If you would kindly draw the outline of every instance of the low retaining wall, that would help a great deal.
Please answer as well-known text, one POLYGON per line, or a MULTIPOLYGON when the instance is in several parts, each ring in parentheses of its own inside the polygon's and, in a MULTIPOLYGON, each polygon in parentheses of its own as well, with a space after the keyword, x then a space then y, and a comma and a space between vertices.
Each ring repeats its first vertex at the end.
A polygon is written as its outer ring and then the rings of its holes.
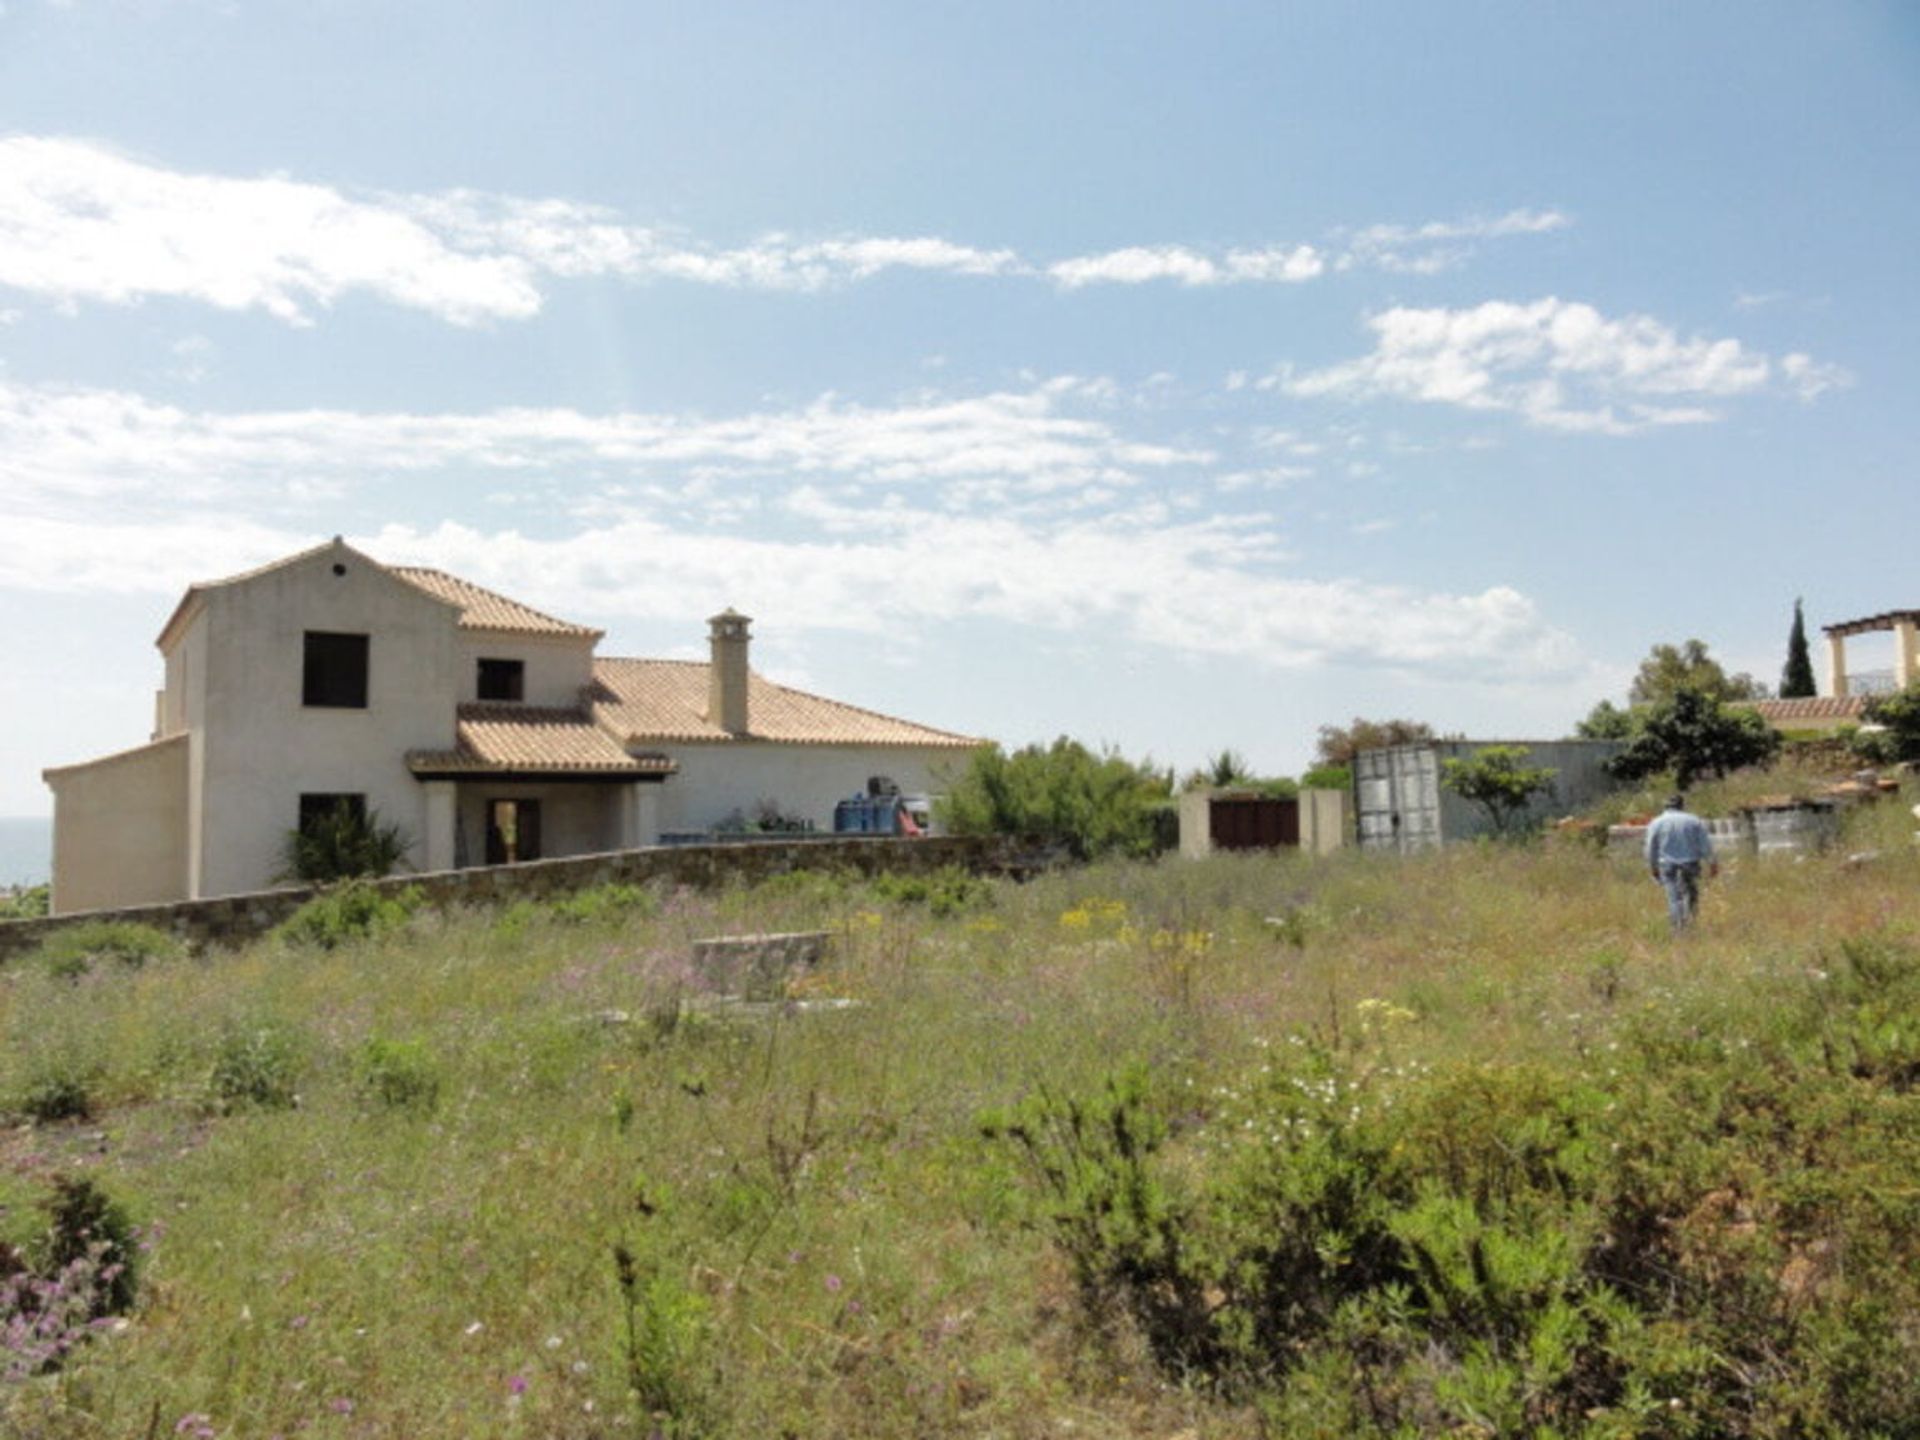
MULTIPOLYGON (((866 837, 842 839, 657 847, 498 866, 394 876, 373 883, 383 890, 417 887, 434 906, 485 905, 520 899, 539 899, 614 883, 712 888, 734 881, 752 882, 799 869, 848 870, 865 875, 880 873, 924 873, 954 864, 974 871, 1024 875, 1042 863, 1016 846, 997 838, 939 837, 908 839, 866 837)), ((289 888, 209 899, 86 912, 0 924, 0 963, 33 949, 46 935, 75 924, 103 920, 139 923, 173 934, 195 948, 239 945, 265 934, 316 894, 315 886, 289 888)))

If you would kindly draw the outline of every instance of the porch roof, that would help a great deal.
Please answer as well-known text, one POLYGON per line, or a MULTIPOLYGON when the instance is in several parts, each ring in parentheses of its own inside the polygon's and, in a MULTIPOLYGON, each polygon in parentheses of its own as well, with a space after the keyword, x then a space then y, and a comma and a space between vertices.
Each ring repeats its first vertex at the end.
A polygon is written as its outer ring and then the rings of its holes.
POLYGON ((456 747, 448 751, 410 751, 406 761, 415 775, 422 778, 515 774, 639 780, 663 778, 675 772, 676 764, 663 756, 632 756, 583 710, 526 706, 512 703, 472 702, 458 706, 456 747))
POLYGON ((1901 623, 1920 623, 1920 610, 1907 609, 1891 611, 1871 616, 1844 621, 1822 627, 1824 633, 1830 637, 1844 638, 1860 634, 1891 630, 1901 623))

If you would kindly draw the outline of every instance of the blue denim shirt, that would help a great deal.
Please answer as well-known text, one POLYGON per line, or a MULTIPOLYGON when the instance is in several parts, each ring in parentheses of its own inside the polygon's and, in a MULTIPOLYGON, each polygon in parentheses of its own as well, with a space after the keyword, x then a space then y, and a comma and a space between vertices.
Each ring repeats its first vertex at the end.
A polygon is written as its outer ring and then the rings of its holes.
POLYGON ((1711 862, 1714 854, 1710 833, 1704 821, 1686 811, 1667 809, 1649 825, 1645 845, 1646 858, 1650 866, 1657 868, 1666 864, 1711 862))

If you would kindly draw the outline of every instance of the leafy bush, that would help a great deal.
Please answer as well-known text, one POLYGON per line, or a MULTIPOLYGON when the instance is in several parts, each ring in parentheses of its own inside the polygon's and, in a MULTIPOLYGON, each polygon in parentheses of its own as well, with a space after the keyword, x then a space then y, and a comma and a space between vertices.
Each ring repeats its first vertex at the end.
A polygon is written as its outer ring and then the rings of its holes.
POLYGON ((373 1108, 430 1112, 438 1102, 442 1082, 439 1067, 428 1047, 419 1040, 397 1041, 375 1037, 368 1040, 359 1051, 356 1068, 356 1091, 363 1103, 373 1108))
POLYGON ((650 890, 633 885, 612 883, 579 891, 553 903, 549 908, 553 918, 563 923, 578 924, 605 924, 624 919, 639 920, 653 917, 659 910, 658 897, 650 890))
POLYGON ((1682 688, 1648 708, 1626 750, 1607 763, 1611 774, 1630 781, 1672 770, 1677 787, 1687 789, 1697 778, 1709 772, 1721 778, 1734 770, 1769 762, 1780 749, 1780 737, 1758 713, 1748 708, 1728 709, 1709 691, 1682 688))
POLYGON ((88 921, 55 931, 40 943, 35 954, 57 978, 76 979, 88 974, 96 962, 115 962, 128 968, 138 968, 151 960, 178 958, 185 950, 181 942, 167 933, 151 927, 123 921, 88 921))
POLYGON ((282 846, 282 869, 275 878, 319 885, 363 877, 380 877, 393 872, 404 860, 412 843, 401 825, 383 823, 376 811, 342 801, 318 818, 288 832, 282 846))
POLYGON ((988 882, 959 866, 947 865, 929 874, 882 873, 872 880, 871 889, 877 898, 905 905, 925 905, 934 916, 943 918, 991 903, 992 889, 988 882))
POLYGON ((87 1178, 58 1177, 45 1205, 50 1225, 32 1260, 10 1246, 0 1244, 0 1382, 19 1382, 58 1369, 103 1318, 128 1311, 137 1291, 137 1252, 133 1230, 123 1210, 87 1178))
POLYGON ((1131 762, 1110 751, 1098 756, 1076 741, 1061 736, 1050 746, 1029 745, 1009 755, 996 744, 981 747, 938 803, 945 826, 954 834, 1018 836, 1063 845, 1077 860, 1110 854, 1142 856, 1154 853, 1159 841, 1153 810, 1171 797, 1171 777, 1146 762, 1131 762))
POLYGON ((329 950, 345 944, 366 940, 402 928, 425 898, 416 886, 392 893, 365 881, 351 881, 308 900, 273 932, 291 944, 329 950))
MULTIPOLYGON (((1818 986, 1788 986, 1742 1013, 1719 1003, 1647 1012, 1603 1067, 1468 1063, 1425 1074, 1396 1070, 1370 1042, 1301 1043, 1205 1102, 1131 1071, 1086 1101, 1043 1093, 985 1125, 1025 1157, 1050 1227, 1091 1307, 1129 1316, 1167 1372, 1258 1402, 1276 1433, 1557 1435, 1565 1437, 1920 1434, 1920 1394, 1910 1382, 1920 1346, 1909 1319, 1920 1304, 1920 1206, 1906 1184, 1920 1153, 1920 956, 1885 940, 1843 944, 1818 986), (1200 1127, 1178 1136, 1170 1116, 1200 1127)), ((1407 1014, 1374 1000, 1379 1025, 1407 1014)))
POLYGON ((1304 773, 1299 780, 1299 789, 1328 789, 1351 791, 1353 786, 1352 768, 1347 765, 1320 765, 1304 773))
POLYGON ((1867 705, 1866 720, 1886 728, 1877 738, 1881 762, 1920 760, 1920 681, 1894 694, 1875 698, 1867 705))
POLYGON ((94 1108, 94 1091, 101 1076, 101 1066, 84 1059, 73 1049, 60 1048, 41 1058, 30 1070, 21 1089, 17 1104, 19 1110, 35 1121, 45 1123, 90 1119, 94 1108))
POLYGON ((270 1021, 257 1024, 230 1026, 218 1042, 208 1082, 211 1103, 222 1115, 250 1108, 287 1109, 298 1104, 297 1082, 306 1050, 299 1034, 286 1024, 270 1021))
POLYGON ((50 885, 41 884, 17 889, 9 894, 0 894, 0 921, 42 918, 50 913, 50 885))
POLYGON ((1535 796, 1552 793, 1556 772, 1553 768, 1525 766, 1530 753, 1525 746, 1490 745, 1468 758, 1444 760, 1440 784, 1486 811, 1496 834, 1506 835, 1513 822, 1527 810, 1535 796))

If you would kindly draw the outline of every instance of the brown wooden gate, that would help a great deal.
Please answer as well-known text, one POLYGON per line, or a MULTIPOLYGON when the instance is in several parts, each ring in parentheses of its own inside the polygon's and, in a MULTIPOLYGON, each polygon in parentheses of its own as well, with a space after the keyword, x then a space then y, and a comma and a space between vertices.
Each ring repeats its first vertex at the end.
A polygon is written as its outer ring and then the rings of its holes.
POLYGON ((1299 813, 1297 800, 1250 796, 1215 796, 1210 803, 1209 830, 1213 846, 1218 849, 1263 849, 1299 846, 1299 813))

